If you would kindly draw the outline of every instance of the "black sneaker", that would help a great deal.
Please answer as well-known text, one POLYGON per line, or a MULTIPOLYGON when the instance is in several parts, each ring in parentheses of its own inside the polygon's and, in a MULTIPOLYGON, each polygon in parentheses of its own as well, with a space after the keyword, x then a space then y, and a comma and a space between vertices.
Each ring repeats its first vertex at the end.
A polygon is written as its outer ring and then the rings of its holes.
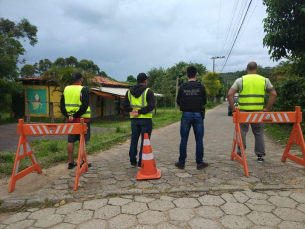
POLYGON ((177 162, 176 161, 175 166, 180 169, 184 169, 186 167, 179 162, 177 162))
POLYGON ((68 169, 73 169, 76 165, 77 167, 77 163, 75 162, 71 163, 68 163, 68 169))
POLYGON ((264 163, 264 159, 265 153, 264 153, 260 155, 258 155, 257 162, 260 163, 264 163))
POLYGON ((242 156, 241 152, 237 152, 237 154, 239 157, 243 157, 242 156))
POLYGON ((208 167, 208 163, 202 162, 201 164, 197 164, 197 170, 202 170, 204 168, 208 167))
POLYGON ((132 163, 130 164, 131 168, 132 168, 136 167, 137 163, 132 163))
MULTIPOLYGON (((80 166, 81 169, 82 167, 85 162, 83 161, 81 165, 80 166)), ((88 167, 90 168, 91 167, 91 163, 88 163, 88 167)))

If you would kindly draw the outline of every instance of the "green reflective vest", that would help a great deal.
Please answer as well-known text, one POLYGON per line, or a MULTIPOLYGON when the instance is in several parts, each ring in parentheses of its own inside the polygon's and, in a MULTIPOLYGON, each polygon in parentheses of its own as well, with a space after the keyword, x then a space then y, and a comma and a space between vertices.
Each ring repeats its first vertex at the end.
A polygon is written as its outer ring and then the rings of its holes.
MULTIPOLYGON (((147 92, 149 89, 148 87, 142 94, 141 96, 137 98, 133 96, 130 92, 130 89, 128 92, 128 98, 131 106, 133 110, 140 110, 142 108, 146 107, 148 104, 146 98, 147 92)), ((150 112, 146 114, 141 114, 138 116, 136 116, 130 115, 130 118, 152 118, 152 112, 150 112)))
POLYGON ((244 110, 263 110, 266 80, 265 78, 259 75, 255 74, 249 74, 242 77, 242 90, 239 94, 239 106, 238 104, 239 109, 244 110))
MULTIPOLYGON (((79 110, 79 109, 82 104, 82 103, 80 100, 81 91, 83 88, 83 86, 79 85, 70 85, 72 86, 67 86, 64 91, 65 105, 68 115, 72 115, 79 110)), ((90 107, 89 105, 86 111, 81 117, 86 118, 90 118, 90 107)))

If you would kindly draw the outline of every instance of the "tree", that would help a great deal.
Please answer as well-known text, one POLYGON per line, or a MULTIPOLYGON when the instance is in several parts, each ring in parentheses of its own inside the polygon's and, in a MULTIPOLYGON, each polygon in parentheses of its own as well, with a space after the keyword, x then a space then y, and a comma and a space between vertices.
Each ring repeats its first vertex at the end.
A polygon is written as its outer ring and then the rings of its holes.
POLYGON ((41 60, 39 61, 38 70, 39 74, 42 74, 53 66, 53 63, 48 59, 43 59, 45 60, 41 60))
POLYGON ((62 67, 62 68, 66 67, 67 63, 66 65, 66 60, 64 58, 60 57, 56 59, 54 63, 55 66, 58 67, 62 67))
POLYGON ((207 72, 202 78, 203 84, 205 87, 207 95, 208 98, 213 99, 218 93, 221 86, 219 78, 220 74, 215 72, 207 72))
POLYGON ((136 84, 137 83, 137 79, 136 78, 135 79, 133 75, 129 75, 127 78, 127 82, 132 84, 136 84))
POLYGON ((263 19, 264 25, 264 31, 266 32, 266 36, 264 37, 263 42, 264 46, 269 47, 269 54, 271 54, 271 59, 277 61, 284 57, 291 57, 293 61, 297 63, 299 67, 299 71, 303 73, 305 69, 305 25, 304 0, 296 0, 292 1, 282 0, 263 0, 263 4, 267 6, 266 10, 268 14, 267 18, 263 19))
POLYGON ((76 67, 78 63, 78 62, 77 58, 76 58, 72 56, 70 56, 70 57, 65 59, 66 63, 66 65, 71 65, 72 67, 76 67))
POLYGON ((36 73, 38 73, 37 63, 33 65, 31 65, 27 64, 22 67, 20 71, 21 78, 22 77, 31 77, 35 76, 36 73))
POLYGON ((29 43, 33 46, 38 42, 36 34, 37 34, 37 27, 30 24, 27 19, 21 19, 20 23, 16 24, 8 19, 0 18, 0 78, 11 79, 18 77, 18 68, 17 64, 25 62, 23 60, 19 61, 19 56, 24 55, 25 51, 24 47, 22 45, 18 39, 23 38, 24 40, 28 38, 30 42, 29 43))

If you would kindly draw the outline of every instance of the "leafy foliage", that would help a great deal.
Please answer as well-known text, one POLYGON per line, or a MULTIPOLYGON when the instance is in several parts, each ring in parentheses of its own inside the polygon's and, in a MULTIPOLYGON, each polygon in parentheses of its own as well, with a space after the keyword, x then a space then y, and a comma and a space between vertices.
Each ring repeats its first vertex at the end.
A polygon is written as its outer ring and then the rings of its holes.
POLYGON ((33 46, 38 42, 36 34, 37 32, 37 27, 30 24, 27 19, 21 19, 20 23, 16 24, 8 19, 0 18, 0 78, 4 78, 10 80, 18 77, 18 70, 17 64, 25 62, 23 61, 25 60, 19 61, 19 55, 24 55, 25 51, 24 47, 22 45, 18 39, 23 38, 24 40, 28 38, 30 42, 29 43, 33 46))
POLYGON ((278 61, 279 60, 284 57, 285 58, 289 57, 293 59, 293 61, 297 63, 299 67, 299 72, 304 72, 305 68, 305 27, 304 20, 305 22, 304 4, 304 0, 296 0, 292 1, 282 0, 263 0, 263 4, 267 6, 267 10, 268 16, 264 20, 264 31, 267 33, 263 40, 263 44, 269 48, 269 54, 271 54, 271 59, 278 61))
POLYGON ((207 72, 202 78, 203 85, 204 85, 206 89, 207 97, 211 99, 215 97, 219 92, 220 87, 221 89, 220 79, 219 81, 220 74, 215 72, 207 72))

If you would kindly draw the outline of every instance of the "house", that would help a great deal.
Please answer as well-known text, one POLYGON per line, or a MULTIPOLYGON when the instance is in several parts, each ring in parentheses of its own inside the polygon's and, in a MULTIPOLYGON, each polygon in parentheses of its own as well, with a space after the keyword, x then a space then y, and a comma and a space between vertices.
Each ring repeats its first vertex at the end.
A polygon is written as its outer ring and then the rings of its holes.
MULTIPOLYGON (((18 115, 25 115, 28 117, 53 117, 57 118, 61 117, 60 107, 59 106, 62 93, 54 86, 48 86, 41 75, 37 77, 21 78, 17 79, 23 83, 25 92, 24 95, 24 100, 16 99, 13 100, 13 110, 18 116, 17 110, 23 112, 18 115)), ((99 76, 95 76, 95 80, 100 84, 100 87, 91 88, 89 100, 90 100, 91 118, 100 117, 119 114, 124 112, 121 108, 122 101, 127 91, 131 86, 131 85, 118 82, 99 76)), ((163 95, 155 93, 155 96, 161 96, 163 95)))
MULTIPOLYGON (((59 118, 61 114, 59 105, 60 103, 61 94, 55 86, 51 86, 47 85, 42 76, 37 77, 23 78, 17 79, 22 82, 24 86, 24 98, 23 111, 26 116, 39 117, 51 117, 53 112, 54 118, 59 118)), ((100 83, 101 87, 97 87, 91 90, 90 94, 90 98, 91 118, 104 116, 113 115, 121 112, 120 107, 123 99, 126 92, 131 86, 131 85, 118 82, 99 76, 95 76, 95 80, 100 83)), ((15 100, 19 105, 18 110, 23 110, 19 107, 23 105, 22 102, 15 100)))

